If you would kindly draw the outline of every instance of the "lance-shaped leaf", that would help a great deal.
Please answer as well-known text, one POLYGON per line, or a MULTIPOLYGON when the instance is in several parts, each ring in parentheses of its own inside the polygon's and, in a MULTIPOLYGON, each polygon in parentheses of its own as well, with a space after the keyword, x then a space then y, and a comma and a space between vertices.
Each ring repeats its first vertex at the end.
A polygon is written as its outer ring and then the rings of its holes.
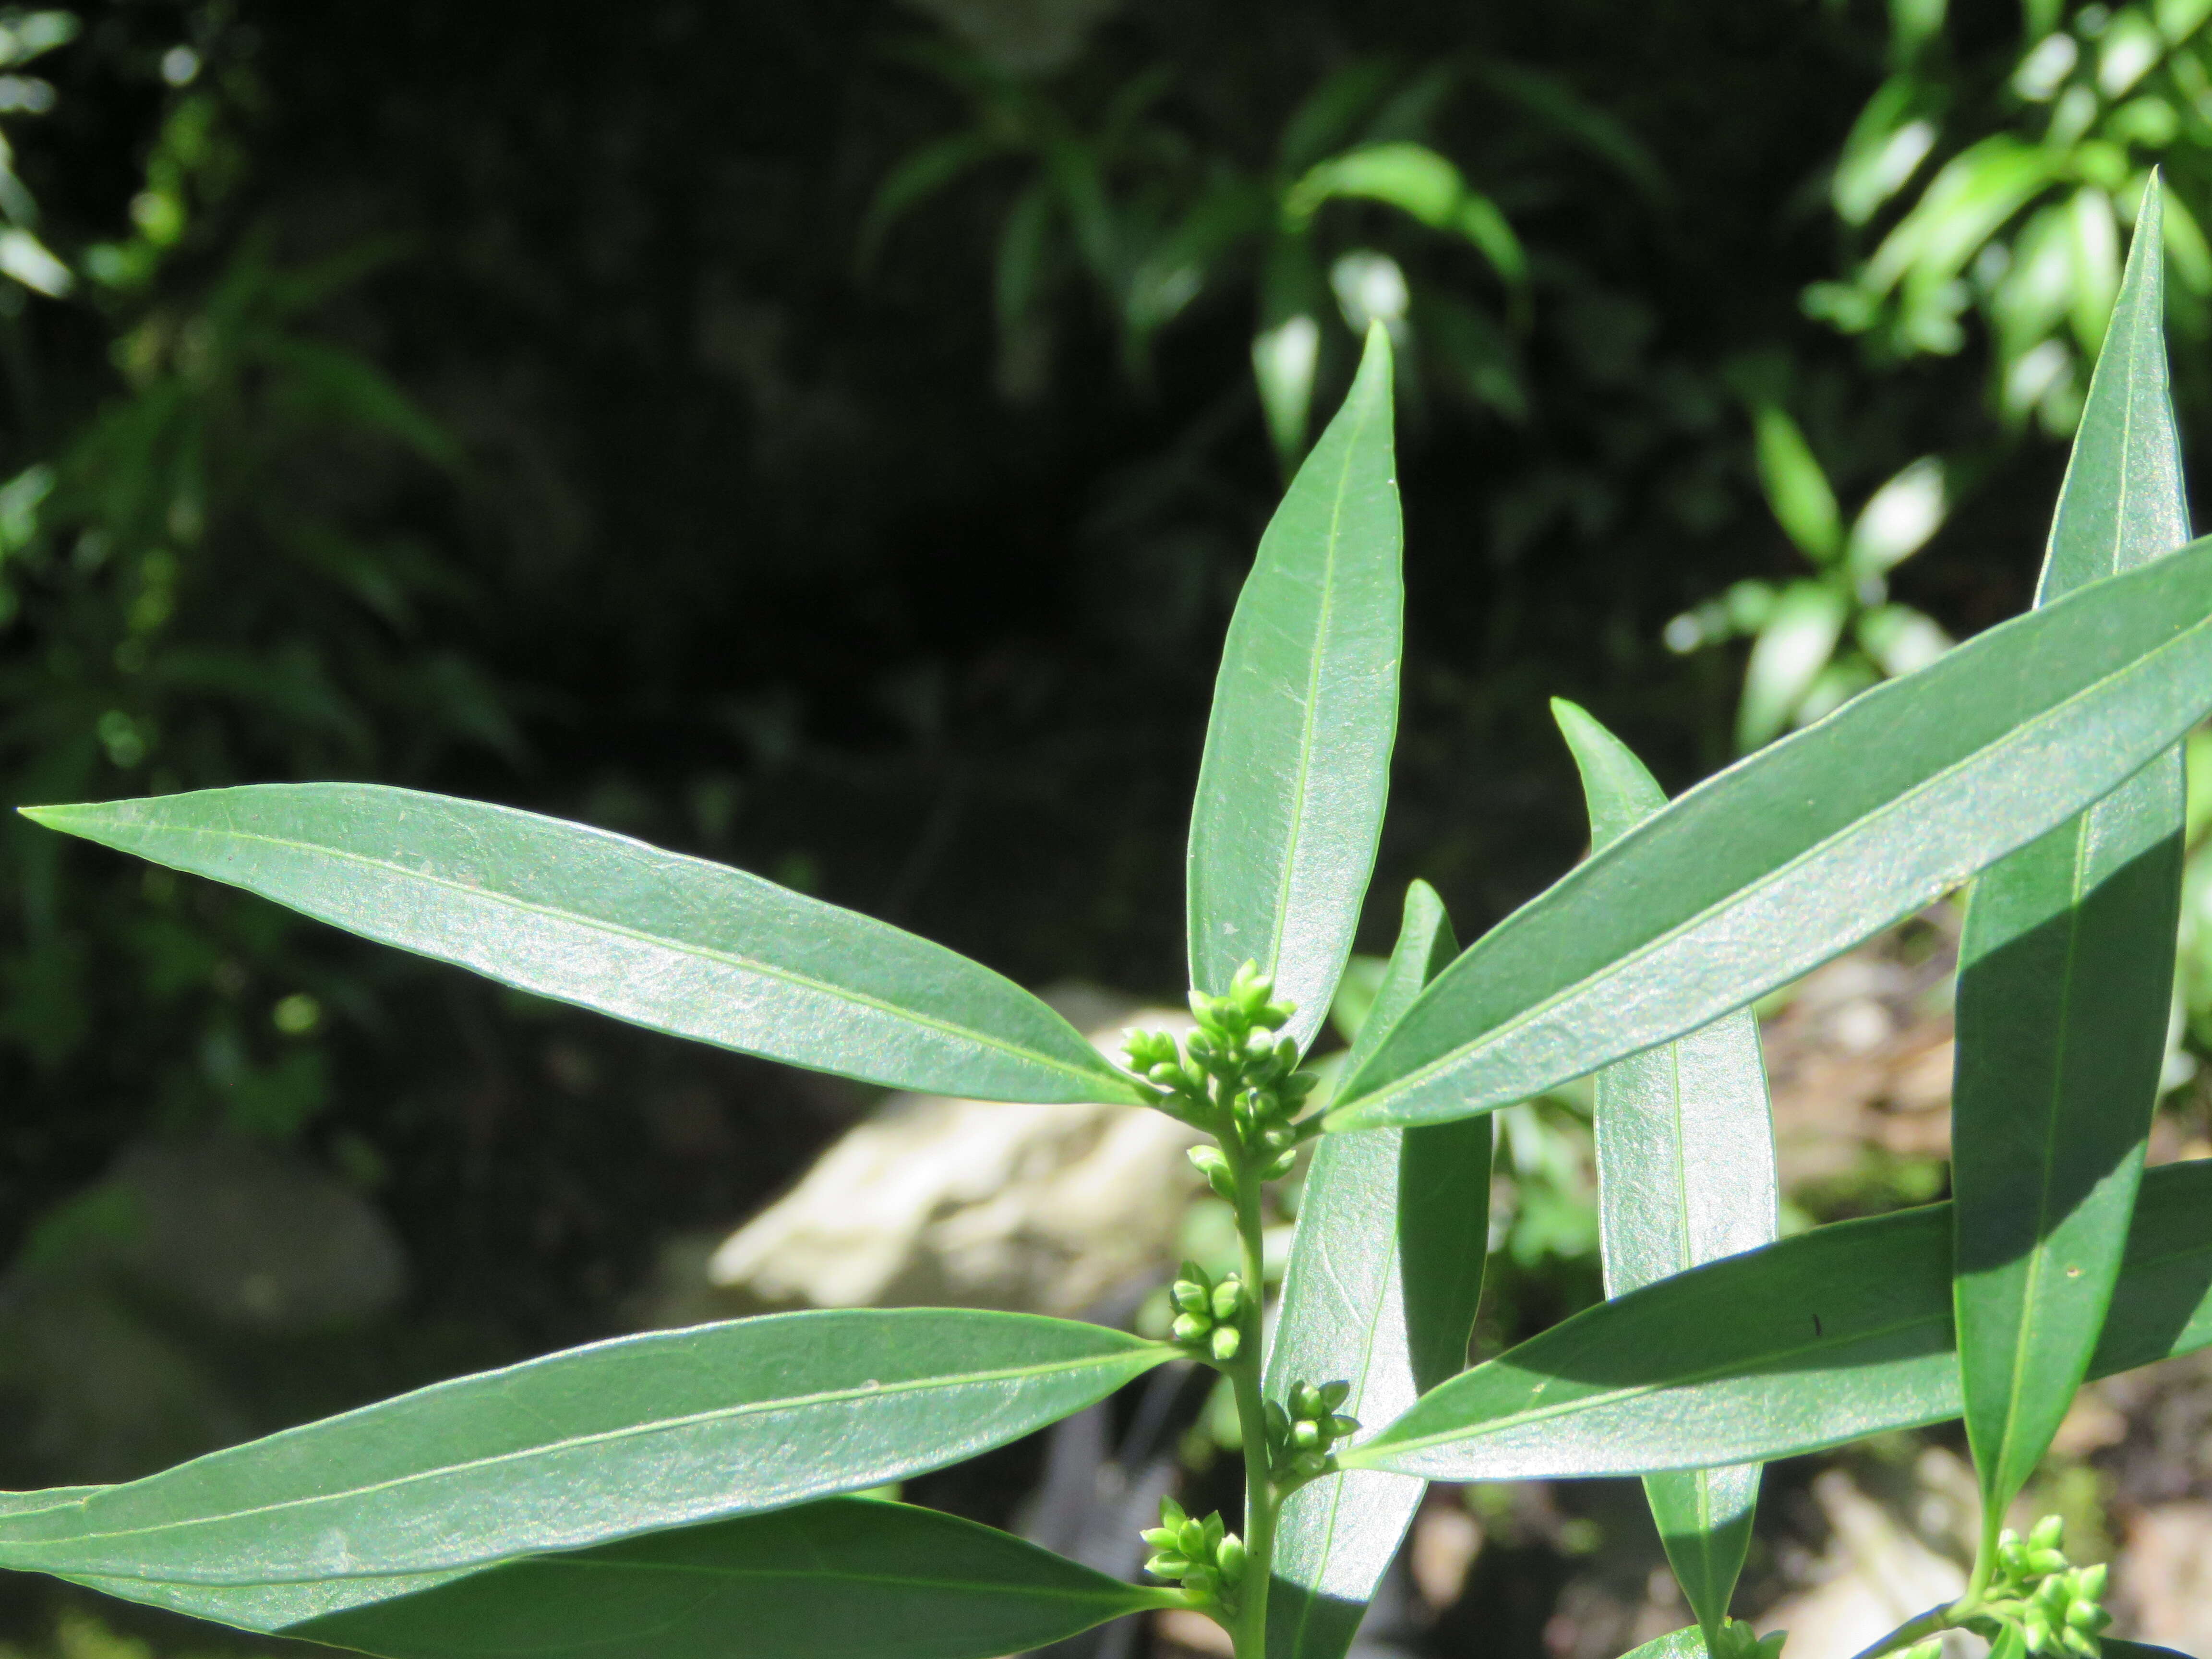
MULTIPOLYGON (((1485 1119, 1322 1139, 1305 1182, 1267 1378, 1267 1394, 1282 1401, 1295 1382, 1348 1382, 1347 1413, 1378 1425, 1463 1367, 1482 1283, 1487 1239, 1492 1126, 1485 1119)), ((1326 1476, 1297 1490, 1278 1519, 1267 1644, 1273 1659, 1340 1659, 1398 1547, 1426 1483, 1414 1477, 1364 1472, 1326 1476)), ((1425 882, 1409 886, 1398 942, 1350 1059, 1372 1049, 1429 978, 1457 949, 1441 900, 1425 882)))
MULTIPOLYGON (((1952 1331, 1949 1273, 1951 1211, 1947 1203, 1863 1221, 1838 1224, 1693 1269, 1589 1310, 1432 1391, 1374 1438, 1342 1455, 1345 1464, 1458 1480, 1616 1476, 1795 1455, 1889 1430, 1923 1425, 1960 1415, 1961 1398, 1952 1331)), ((2105 1375, 2212 1345, 2212 1160, 2153 1169, 2143 1181, 2122 1274, 2090 1374, 2105 1375)))
POLYGON ((2177 1650, 2152 1644, 2124 1640, 2106 1636, 2098 1639, 2102 1659, 2192 1659, 2177 1650))
MULTIPOLYGON (((1707 1261, 1771 1243, 1778 1231, 1778 1185, 1768 1094, 1756 1018, 1741 1009, 1682 1038, 1615 1063, 1596 1075, 1595 1118, 1601 1262, 1607 1296, 1617 1296, 1707 1261)), ((1646 1475, 1646 1493, 1674 1573, 1711 1645, 1717 1644, 1748 1549, 1762 1472, 1755 1463, 1646 1475)), ((1582 775, 1595 853, 1665 805, 1665 793, 1632 751, 1593 717, 1572 703, 1555 699, 1553 708, 1582 775)))
POLYGON ((1297 1011, 1287 1029, 1303 1048, 1319 1029, 1351 949, 1379 838, 1395 725, 1402 629, 1401 528, 1394 463, 1392 365, 1388 335, 1370 328, 1360 370, 1343 405, 1302 465, 1266 532, 1235 611, 1220 665, 1191 822, 1188 869, 1188 952, 1193 984, 1219 995, 1243 962, 1254 960, 1297 1011))
MULTIPOLYGON (((2101 801, 1984 872, 1973 887, 1960 949, 1953 1137, 1956 1310, 1966 1422, 1991 1534, 2047 1449, 2087 1370, 2119 1268, 2164 1058, 2180 891, 2184 820, 2183 758, 2177 746, 2101 801)), ((2120 299, 2112 315, 2059 500, 2038 599, 2042 603, 2172 552, 2189 538, 2178 440, 2171 412, 2163 335, 2160 198, 2155 179, 2146 193, 2120 299)))
POLYGON ((2112 792, 2212 708, 2212 539, 2003 623, 1911 676, 1869 690, 1827 718, 1700 784, 1573 871, 1491 931, 1437 978, 1339 1096, 1330 1127, 1374 1127, 1487 1112, 1713 1021, 1902 917, 2112 792))
POLYGON ((22 809, 37 822, 173 867, 229 883, 368 938, 471 969, 507 984, 681 1036, 887 1085, 993 1099, 1048 1102, 1135 1102, 1133 1088, 1056 1012, 1002 976, 938 945, 747 873, 602 830, 501 807, 377 785, 319 783, 251 786, 121 802, 22 809))
POLYGON ((1178 1600, 1170 1592, 1126 1585, 1006 1534, 952 1516, 894 1503, 846 1498, 625 1540, 581 1552, 520 1559, 437 1583, 351 1577, 312 1584, 177 1584, 150 1578, 80 1579, 109 1593, 246 1629, 297 1637, 396 1659, 469 1659, 556 1652, 605 1659, 980 1659, 1052 1643, 1111 1618, 1178 1600))
POLYGON ((806 1311, 606 1341, 501 1370, 461 1378, 222 1451, 137 1481, 0 1517, 0 1566, 80 1577, 127 1575, 191 1583, 308 1582, 332 1576, 415 1574, 568 1547, 868 1487, 959 1461, 1073 1413, 1174 1354, 1173 1349, 1089 1324, 981 1310, 806 1311))

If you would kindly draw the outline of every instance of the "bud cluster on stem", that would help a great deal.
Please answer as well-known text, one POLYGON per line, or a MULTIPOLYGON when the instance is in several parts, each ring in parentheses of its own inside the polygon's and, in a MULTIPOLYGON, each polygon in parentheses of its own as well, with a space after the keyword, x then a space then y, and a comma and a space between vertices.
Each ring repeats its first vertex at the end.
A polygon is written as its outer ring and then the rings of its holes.
POLYGON ((1228 1533, 1218 1511, 1201 1521, 1189 1516, 1172 1498, 1161 1498, 1160 1526, 1143 1531, 1142 1539, 1155 1552, 1145 1564, 1147 1573, 1179 1583, 1189 1606, 1213 1613, 1224 1623, 1233 1621, 1238 1610, 1238 1589, 1246 1574, 1247 1552, 1237 1534, 1228 1533))

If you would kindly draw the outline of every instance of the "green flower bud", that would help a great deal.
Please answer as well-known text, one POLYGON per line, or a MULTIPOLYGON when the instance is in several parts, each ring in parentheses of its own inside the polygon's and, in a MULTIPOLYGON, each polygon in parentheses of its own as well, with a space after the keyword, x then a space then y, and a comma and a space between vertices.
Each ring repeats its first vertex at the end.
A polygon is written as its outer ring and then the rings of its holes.
POLYGON ((1308 1382, 1299 1382, 1293 1385, 1290 1396, 1291 1409, 1296 1417, 1303 1419, 1317 1417, 1325 1407, 1319 1390, 1308 1382))
POLYGON ((1340 1413, 1332 1414, 1327 1420, 1327 1433, 1331 1440, 1341 1439, 1357 1432, 1360 1426, 1358 1419, 1349 1415, 1340 1413))
POLYGON ((1231 1534, 1224 1536, 1217 1548, 1216 1561, 1224 1582, 1233 1584, 1242 1580, 1247 1559, 1246 1549, 1236 1534, 1231 1534))
POLYGON ((1211 1310, 1217 1320, 1225 1321, 1236 1318, 1243 1306, 1243 1288, 1240 1279, 1231 1275, 1214 1287, 1210 1301, 1211 1310))
POLYGON ((1336 1380, 1321 1385, 1316 1392, 1322 1408, 1333 1412, 1341 1407, 1349 1397, 1351 1388, 1349 1382, 1345 1380, 1336 1380))
POLYGON ((1322 1437, 1319 1425, 1311 1420, 1301 1419, 1292 1425, 1290 1437, 1291 1445, 1301 1450, 1316 1449, 1322 1444, 1322 1437))
POLYGON ((1302 1480, 1308 1480, 1316 1477, 1327 1470, 1328 1461, 1325 1455, 1316 1451, 1300 1452, 1291 1460, 1291 1469, 1292 1475, 1302 1480))
POLYGON ((1277 1179, 1288 1173, 1296 1163, 1295 1149, 1285 1151, 1265 1166, 1261 1172, 1263 1179, 1277 1179))
POLYGON ((2027 1568, 2032 1574, 2041 1575, 2063 1573, 2069 1565, 2066 1556, 2057 1549, 2032 1547, 2025 1553, 2027 1568))
MULTIPOLYGON (((2057 1612, 2066 1605, 2069 1598, 2069 1587, 2060 1570, 2046 1568, 2040 1570, 2054 1575, 2045 1579, 2033 1592, 2033 1601, 2057 1612)), ((2034 1559, 2038 1553, 2031 1551, 2031 1560, 2034 1559)))
POLYGON ((1185 1510, 1170 1497, 1164 1495, 1160 1502, 1160 1516, 1163 1527, 1179 1528, 1188 1517, 1185 1510))
POLYGON ((1195 1567, 1183 1577, 1183 1587, 1188 1593, 1200 1600, 1213 1600, 1218 1592, 1218 1574, 1211 1568, 1195 1567))
POLYGON ((1182 1553, 1195 1560, 1202 1560, 1210 1554, 1204 1522, 1193 1519, 1185 1522, 1179 1533, 1179 1547, 1182 1553))
POLYGON ((2105 1564, 2099 1563, 2077 1570, 2074 1582, 2075 1593, 2079 1597, 2090 1601, 2101 1601, 2106 1587, 2108 1570, 2105 1564))
POLYGON ((2076 1659, 2100 1659, 2100 1645, 2091 1633, 2069 1626, 2061 1630, 2058 1634, 2059 1644, 2064 1650, 2076 1656, 2076 1659))
POLYGON ((1140 1531, 1140 1539, 1155 1552, 1171 1552, 1177 1547, 1178 1527, 1162 1526, 1140 1531))
POLYGON ((2032 1548, 2052 1550, 2060 1548, 2063 1544, 2063 1518, 2055 1513, 2045 1516, 2034 1525, 2028 1535, 2027 1542, 2032 1548))
POLYGON ((1205 1285, 1199 1281, 1185 1279, 1176 1281, 1170 1287, 1170 1300, 1180 1311, 1188 1314, 1204 1314, 1211 1305, 1212 1299, 1205 1285))
POLYGON ((1191 1570, 1193 1563, 1180 1555, 1163 1553, 1148 1559, 1144 1567, 1147 1572, 1164 1578, 1178 1578, 1191 1570))
POLYGON ((2021 1629, 2030 1651, 2035 1653, 2045 1652, 2051 1644, 2052 1635, 2051 1626, 2040 1611, 2032 1605, 2021 1620, 2021 1629))
POLYGON ((1213 1359, 1218 1363, 1225 1364, 1234 1359, 1241 1346, 1241 1334, 1235 1326, 1224 1324, 1214 1328, 1211 1339, 1211 1351, 1213 1359))
POLYGON ((1179 1344, 1193 1344, 1206 1340, 1211 1328, 1210 1323, 1204 1316, 1197 1314, 1182 1314, 1176 1317, 1170 1328, 1171 1339, 1179 1344))
POLYGON ((2109 1622, 2110 1615, 2093 1600, 2075 1600, 2066 1607, 2063 1622, 2069 1627, 2093 1633, 2109 1622))

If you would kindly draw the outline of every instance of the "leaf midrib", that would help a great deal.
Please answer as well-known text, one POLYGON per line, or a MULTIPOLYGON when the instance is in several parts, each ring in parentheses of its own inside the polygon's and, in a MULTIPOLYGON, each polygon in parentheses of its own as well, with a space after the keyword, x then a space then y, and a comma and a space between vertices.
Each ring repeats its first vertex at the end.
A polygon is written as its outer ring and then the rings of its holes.
MULTIPOLYGON (((551 1441, 483 1458, 467 1460, 333 1492, 113 1530, 78 1532, 61 1539, 9 1540, 0 1527, 0 1556, 78 1547, 93 1543, 182 1531, 362 1498, 422 1483, 459 1477, 479 1470, 720 1421, 848 1401, 879 1400, 933 1389, 950 1389, 1123 1364, 1136 1358, 1168 1358, 1171 1349, 1133 1349, 1125 1353, 915 1379, 870 1388, 856 1387, 755 1401, 551 1441)), ((403 1577, 384 1569, 345 1575, 315 1573, 304 1579, 273 1578, 244 1581, 275 1583, 315 1582, 329 1577, 403 1577)), ((159 1582, 218 1583, 218 1579, 175 1578, 159 1582)), ((404 1573, 439 1570, 435 1565, 410 1567, 404 1573)), ((42 1510, 32 1514, 52 1516, 57 1510, 42 1510)))
POLYGON ((633 940, 765 976, 867 1008, 1057 1071, 1091 1085, 1104 1080, 1103 1074, 945 1018, 909 1009, 868 994, 726 950, 678 942, 659 934, 425 872, 354 851, 256 831, 164 823, 153 830, 158 835, 207 836, 228 842, 257 843, 300 854, 312 854, 389 872, 408 880, 444 889, 524 914, 562 921, 586 930, 633 940))
POLYGON ((1270 975, 1279 974, 1313 766, 1322 670, 1329 637, 1336 592, 1336 567, 1342 538, 1341 525, 1351 473, 1358 454, 1358 442, 1373 419, 1376 400, 1371 399, 1347 437, 1342 466, 1331 499, 1314 649, 1310 654, 1306 693, 1303 704, 1299 756, 1275 906, 1270 920, 1270 975))

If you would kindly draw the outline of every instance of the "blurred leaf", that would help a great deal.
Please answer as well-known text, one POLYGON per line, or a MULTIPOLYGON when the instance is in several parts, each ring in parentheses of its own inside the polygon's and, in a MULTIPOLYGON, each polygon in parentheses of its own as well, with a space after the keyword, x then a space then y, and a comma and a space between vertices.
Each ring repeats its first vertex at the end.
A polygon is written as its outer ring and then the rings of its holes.
POLYGON ((1563 79, 1541 70, 1496 59, 1485 59, 1472 71, 1478 80, 1547 122, 1589 153, 1609 163, 1655 206, 1665 206, 1672 196, 1669 185, 1652 152, 1626 125, 1601 106, 1583 98, 1563 79))
POLYGON ((1278 147, 1279 167, 1288 175, 1297 176, 1344 143, 1364 113, 1373 107, 1387 91, 1391 72, 1387 62, 1372 58, 1355 61, 1328 76, 1301 103, 1285 126, 1278 147))
POLYGON ((1425 145, 1402 142, 1366 147, 1316 163, 1285 195, 1283 210, 1286 228, 1304 228, 1324 203, 1333 199, 1368 199, 1393 206, 1430 228, 1461 234, 1481 251, 1501 276, 1516 285, 1526 278, 1526 258, 1516 235, 1490 198, 1468 187, 1457 167, 1425 145))
POLYGON ((1783 589, 1773 611, 1756 638, 1747 663, 1744 688, 1739 705, 1735 737, 1739 752, 1748 752, 1765 744, 1790 726, 1832 656, 1849 609, 1846 597, 1827 583, 1799 581, 1783 589))
POLYGON ((2212 708, 2212 539, 1994 628, 1912 677, 1871 689, 1825 720, 1776 744, 1692 790, 1494 927, 1430 986, 1375 1055, 1343 1085, 1328 1119, 1340 1130, 1437 1121, 1494 1109, 1695 1028, 1757 998, 1922 906, 2113 789, 2212 708))
POLYGON ((1099 1326, 981 1310, 811 1310, 617 1340, 441 1384, 214 1454, 137 1481, 0 1518, 0 1566, 70 1577, 205 1584, 293 1585, 445 1571, 799 1503, 947 1466, 1083 1409, 1176 1352, 1099 1326))
POLYGON ((1980 141, 1945 165, 1915 205, 1878 247, 1863 276, 1863 283, 1875 294, 1887 294, 1901 282, 1908 285, 1908 299, 1925 300, 1955 276, 1997 230, 2051 181, 2057 162, 2041 147, 2025 144, 2008 134, 1999 133, 1980 141))
POLYGON ((1922 549, 1942 523, 1948 509, 1944 467, 1940 459, 1931 456, 1915 460, 1879 488, 1863 507, 1851 529, 1845 550, 1845 569, 1856 581, 1882 575, 1922 549))
MULTIPOLYGON (((1688 1271, 1588 1310, 1439 1387, 1377 1436, 1342 1455, 1345 1465, 1457 1480, 1607 1477, 1800 1455, 1880 1432, 1945 1421, 1962 1410, 1949 1301, 1950 1205, 1938 1204, 1865 1220, 1835 1224, 1688 1271)), ((2212 1345, 2212 1160, 2167 1165, 2146 1173, 2118 1295, 2091 1373, 2106 1376, 2212 1345)))
MULTIPOLYGON (((1602 1267, 1607 1296, 1615 1297, 1711 1260, 1771 1243, 1778 1231, 1778 1188, 1772 1129, 1757 1021, 1747 1008, 1660 1048, 1620 1060, 1596 1075, 1595 1115, 1602 1267)), ((1676 1579, 1711 1641, 1717 1641, 1747 1552, 1761 1477, 1757 1464, 1646 1475, 1647 1497, 1676 1579)), ((1582 775, 1595 852, 1664 806, 1665 793, 1632 751, 1584 710, 1556 698, 1553 710, 1582 775)))
MULTIPOLYGON (((2166 1050, 2182 856, 2184 781, 2178 746, 2090 810, 1987 870, 1973 885, 1960 952, 1953 1164, 1957 1228, 1955 1294, 1966 1419, 1991 1532, 2040 1462, 2087 1369, 2119 1269, 2166 1050)), ((2041 604, 2172 552, 2189 538, 2178 439, 2168 402, 2158 195, 2153 187, 2069 465, 2037 599, 2041 604)))
POLYGON ((863 217, 857 237, 857 262, 864 270, 872 264, 887 234, 908 211, 984 161, 1006 152, 1007 145, 996 135, 970 131, 927 143, 902 158, 884 179, 863 217))
POLYGON ((889 1085, 999 1100, 1136 1102, 1135 1089, 1059 1016, 1018 986, 951 951, 868 917, 799 895, 742 871, 663 851, 614 833, 509 809, 376 785, 258 785, 118 803, 24 809, 36 822, 182 870, 230 883, 361 935, 468 968, 522 989, 672 1034, 889 1085))
POLYGON ((1762 404, 1755 411, 1756 452, 1761 483, 1771 511, 1792 541, 1814 564, 1825 567, 1833 562, 1843 545, 1842 526, 1836 500, 1825 472, 1813 455, 1795 422, 1778 406, 1762 404))
MULTIPOLYGON (((1492 1126, 1473 1118, 1455 1124, 1325 1139, 1315 1151, 1304 1193, 1265 1383, 1268 1397, 1283 1400, 1296 1382, 1346 1381, 1352 1388, 1343 1410, 1367 1423, 1387 1420, 1463 1366, 1483 1279, 1488 1229, 1492 1126)), ((1293 1492, 1279 1518, 1269 1613, 1269 1652, 1277 1659, 1341 1659, 1425 1490, 1421 1480, 1372 1472, 1327 1475, 1293 1492)), ((1441 901, 1425 883, 1408 888, 1400 940, 1352 1051, 1355 1060, 1373 1049, 1427 979, 1457 951, 1441 901)))
POLYGON ((1859 116, 1845 141, 1836 166, 1830 193, 1838 215, 1849 225, 1863 225, 1908 182, 1934 147, 1938 131, 1933 120, 1913 114, 1920 88, 1913 76, 1898 76, 1885 82, 1859 116))
POLYGON ((1233 616, 1222 657, 1191 820, 1188 881, 1189 967, 1195 988, 1220 995, 1242 963, 1253 959, 1297 1011, 1285 1030, 1303 1048, 1321 1027, 1353 939, 1380 834, 1395 724, 1401 637, 1401 522, 1395 477, 1392 356, 1387 333, 1370 329, 1360 370, 1341 408, 1298 471, 1266 532, 1233 616))

